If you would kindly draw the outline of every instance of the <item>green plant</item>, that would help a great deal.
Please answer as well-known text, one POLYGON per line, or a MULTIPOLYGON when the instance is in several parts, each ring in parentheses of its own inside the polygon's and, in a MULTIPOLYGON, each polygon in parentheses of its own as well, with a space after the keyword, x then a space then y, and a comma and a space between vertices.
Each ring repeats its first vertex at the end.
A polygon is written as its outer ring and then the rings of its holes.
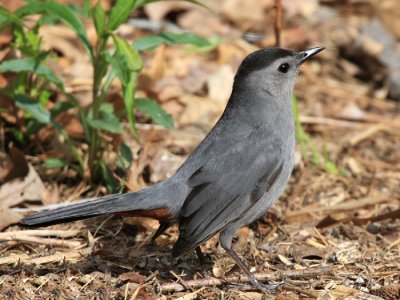
POLYGON ((323 153, 320 152, 311 137, 306 133, 302 127, 299 116, 297 102, 296 97, 292 94, 292 104, 294 116, 296 131, 296 139, 300 146, 301 152, 305 160, 310 160, 313 165, 321 165, 326 172, 333 174, 337 174, 339 171, 334 163, 330 160, 328 156, 328 152, 324 149, 323 153))
MULTIPOLYGON (((78 9, 52 1, 40 2, 34 0, 12 13, 0 6, 0 28, 12 24, 15 48, 22 50, 22 57, 0 63, 0 72, 13 72, 18 74, 16 85, 5 91, 14 101, 24 112, 35 130, 50 123, 63 136, 72 149, 78 163, 73 165, 83 177, 86 169, 85 161, 76 145, 56 121, 55 117, 64 110, 73 107, 77 110, 89 148, 87 161, 91 179, 103 178, 109 183, 107 187, 112 190, 117 189, 110 168, 102 160, 107 144, 102 136, 106 134, 111 135, 118 135, 122 133, 121 117, 125 115, 132 133, 138 138, 135 119, 135 109, 140 110, 156 122, 169 128, 173 127, 172 117, 165 113, 153 99, 135 99, 137 74, 142 70, 142 63, 139 51, 151 49, 161 44, 177 44, 188 43, 204 49, 214 44, 196 35, 188 33, 179 34, 167 33, 144 37, 131 45, 113 32, 128 19, 131 12, 150 2, 155 2, 160 0, 117 0, 111 11, 105 11, 99 2, 91 8, 89 1, 85 0, 82 8, 78 9), (48 19, 62 21, 73 30, 85 48, 90 60, 93 70, 92 104, 86 109, 82 109, 72 96, 64 91, 63 83, 45 64, 50 53, 42 51, 38 29, 48 19), (122 85, 122 93, 125 107, 123 111, 115 112, 112 105, 104 101, 112 82, 117 77, 122 85), (79 11, 87 18, 92 19, 97 33, 97 44, 93 47, 90 43, 83 24, 79 16, 79 11), (66 101, 57 101, 55 106, 50 110, 46 109, 52 85, 65 97, 66 101), (32 29, 25 27, 23 19, 31 15, 38 15, 42 17, 32 29), (116 49, 112 54, 107 47, 110 39, 116 49)), ((132 156, 127 146, 123 144, 116 150, 120 157, 119 164, 124 161, 125 167, 129 166, 132 156)), ((53 158, 46 163, 46 167, 61 167, 68 163, 64 160, 53 158)), ((199 4, 196 0, 182 0, 189 2, 199 4)), ((26 133, 31 135, 34 130, 26 133)))

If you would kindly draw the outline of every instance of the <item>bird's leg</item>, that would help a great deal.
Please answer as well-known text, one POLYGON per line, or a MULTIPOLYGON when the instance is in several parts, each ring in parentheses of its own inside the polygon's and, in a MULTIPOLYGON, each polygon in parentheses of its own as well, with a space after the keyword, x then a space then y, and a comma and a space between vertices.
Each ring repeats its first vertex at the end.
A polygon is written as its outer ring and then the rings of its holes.
POLYGON ((278 288, 286 282, 284 281, 274 284, 264 284, 257 280, 254 275, 250 271, 239 257, 233 249, 230 247, 225 248, 224 246, 224 248, 230 256, 234 259, 236 263, 246 274, 253 285, 261 290, 271 292, 275 291, 278 288))
POLYGON ((151 243, 154 243, 157 238, 167 229, 171 226, 171 224, 167 222, 160 222, 160 224, 157 230, 154 234, 151 240, 151 243))
POLYGON ((202 273, 205 274, 207 273, 205 266, 205 257, 201 250, 200 246, 197 246, 195 249, 196 253, 200 263, 202 273))

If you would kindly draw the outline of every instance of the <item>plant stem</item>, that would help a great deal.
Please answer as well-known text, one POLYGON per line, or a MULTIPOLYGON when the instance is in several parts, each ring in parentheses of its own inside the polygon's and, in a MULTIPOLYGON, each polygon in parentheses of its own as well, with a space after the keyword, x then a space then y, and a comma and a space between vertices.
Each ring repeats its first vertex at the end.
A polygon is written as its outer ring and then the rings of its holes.
MULTIPOLYGON (((103 52, 105 45, 105 41, 99 38, 94 55, 93 66, 93 78, 92 101, 91 109, 92 113, 92 119, 95 120, 99 118, 99 112, 101 101, 99 95, 100 87, 102 79, 102 74, 100 71, 101 56, 103 52)), ((98 153, 98 131, 94 128, 90 128, 89 133, 90 138, 89 149, 89 163, 90 175, 93 180, 95 173, 96 175, 98 165, 98 161, 97 157, 98 153)))

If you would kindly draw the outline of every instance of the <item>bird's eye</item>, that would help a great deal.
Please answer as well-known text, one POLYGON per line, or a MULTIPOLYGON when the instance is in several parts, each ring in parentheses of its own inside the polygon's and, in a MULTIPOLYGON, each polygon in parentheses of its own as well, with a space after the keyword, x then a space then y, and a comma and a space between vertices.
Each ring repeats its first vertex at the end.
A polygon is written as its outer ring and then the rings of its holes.
POLYGON ((283 73, 287 73, 290 67, 288 63, 284 63, 280 65, 278 69, 279 72, 283 73))

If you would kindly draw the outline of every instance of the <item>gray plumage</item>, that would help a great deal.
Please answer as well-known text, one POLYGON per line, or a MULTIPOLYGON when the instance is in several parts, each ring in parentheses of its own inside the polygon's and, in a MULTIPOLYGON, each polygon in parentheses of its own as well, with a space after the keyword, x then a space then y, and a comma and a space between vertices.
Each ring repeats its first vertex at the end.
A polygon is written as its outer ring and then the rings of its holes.
POLYGON ((277 48, 260 49, 246 57, 240 66, 234 80, 232 93, 226 109, 218 122, 207 136, 172 177, 165 181, 141 191, 109 196, 92 201, 69 206, 52 211, 42 213, 25 218, 20 222, 25 225, 47 225, 91 217, 107 213, 124 213, 138 214, 156 212, 160 209, 165 213, 161 219, 164 224, 179 222, 180 235, 172 251, 173 257, 179 257, 192 250, 217 233, 220 233, 220 243, 249 277, 253 284, 260 288, 267 289, 272 287, 258 282, 232 249, 232 237, 237 229, 259 218, 280 196, 287 184, 294 164, 295 139, 295 131, 291 101, 291 95, 300 64, 324 48, 315 48, 300 53, 277 48))

